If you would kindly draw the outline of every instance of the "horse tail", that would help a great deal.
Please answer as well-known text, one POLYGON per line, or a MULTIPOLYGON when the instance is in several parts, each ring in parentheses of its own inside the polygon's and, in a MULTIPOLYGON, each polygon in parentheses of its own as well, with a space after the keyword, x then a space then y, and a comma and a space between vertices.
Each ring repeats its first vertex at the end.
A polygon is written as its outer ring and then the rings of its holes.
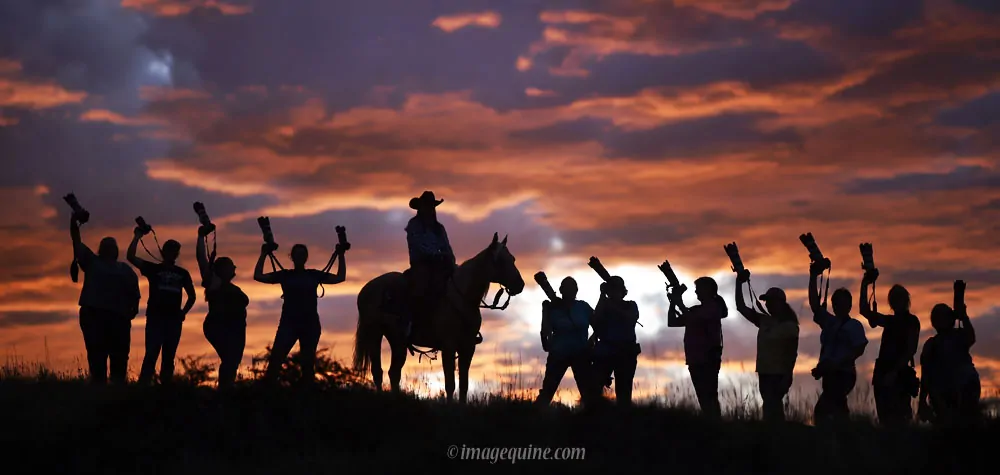
POLYGON ((377 333, 377 321, 369 321, 376 316, 371 313, 371 305, 367 303, 365 297, 368 286, 366 285, 359 293, 357 302, 358 310, 358 321, 354 341, 353 364, 353 369, 363 374, 367 374, 371 370, 372 351, 381 351, 378 347, 382 336, 377 333))

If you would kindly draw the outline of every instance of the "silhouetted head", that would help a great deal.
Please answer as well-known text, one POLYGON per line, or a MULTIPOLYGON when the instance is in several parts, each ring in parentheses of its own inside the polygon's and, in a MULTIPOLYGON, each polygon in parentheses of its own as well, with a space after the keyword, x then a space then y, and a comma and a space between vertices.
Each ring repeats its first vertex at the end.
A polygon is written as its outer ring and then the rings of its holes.
POLYGON ((292 248, 290 252, 290 257, 293 263, 297 267, 304 267, 305 264, 308 258, 308 251, 307 247, 303 244, 295 244, 292 248))
POLYGON ((578 285, 575 279, 571 277, 567 277, 562 280, 560 287, 560 293, 562 298, 567 301, 575 301, 578 293, 578 285))
POLYGON ((491 255, 493 267, 491 282, 499 284, 506 288, 510 296, 517 295, 523 291, 525 284, 521 275, 515 264, 516 258, 512 255, 507 247, 507 236, 500 242, 497 233, 495 233, 492 241, 487 250, 491 255))
MULTIPOLYGON (((789 317, 787 314, 791 308, 787 303, 787 298, 785 293, 781 288, 773 287, 768 289, 765 293, 759 296, 759 300, 764 302, 766 308, 769 313, 783 320, 789 317)), ((797 320, 797 317, 792 310, 791 318, 797 320)))
POLYGON ((444 200, 438 200, 432 191, 425 191, 418 197, 412 198, 409 204, 411 208, 417 211, 417 215, 426 219, 436 219, 436 207, 440 205, 444 200))
POLYGON ((99 244, 98 257, 108 260, 117 260, 119 255, 119 250, 116 239, 112 237, 104 237, 99 244))
POLYGON ((852 309, 853 299, 850 291, 845 288, 838 288, 831 297, 832 307, 835 315, 841 316, 845 316, 849 315, 852 309))
POLYGON ((628 291, 623 278, 619 276, 611 276, 609 280, 604 284, 605 290, 610 300, 621 301, 628 295, 628 291))
POLYGON ((931 321, 932 325, 938 333, 942 333, 954 329, 956 320, 955 312, 951 307, 943 303, 939 303, 933 307, 931 314, 931 321))
POLYGON ((225 257, 219 257, 214 261, 213 268, 214 274, 223 281, 227 283, 232 281, 235 276, 236 267, 231 258, 225 257))
POLYGON ((169 263, 175 263, 180 254, 181 246, 179 242, 171 239, 165 242, 161 249, 164 262, 169 263))
POLYGON ((888 298, 890 307, 896 314, 905 314, 909 313, 910 307, 910 293, 902 286, 898 284, 892 286, 888 294, 888 298))
POLYGON ((718 285, 716 281, 710 277, 701 277, 695 280, 695 293, 700 302, 706 303, 715 299, 718 295, 718 285))

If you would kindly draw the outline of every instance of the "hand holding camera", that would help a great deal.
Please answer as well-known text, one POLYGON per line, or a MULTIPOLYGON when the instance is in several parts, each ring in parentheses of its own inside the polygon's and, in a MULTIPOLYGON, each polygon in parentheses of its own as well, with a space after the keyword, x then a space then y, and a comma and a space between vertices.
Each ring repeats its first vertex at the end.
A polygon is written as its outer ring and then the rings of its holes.
POLYGON ((153 230, 151 226, 146 223, 143 217, 139 216, 134 219, 137 225, 134 230, 134 234, 140 238, 145 236, 149 234, 153 230))
POLYGON ((262 247, 262 252, 267 253, 273 252, 279 248, 278 244, 275 242, 269 219, 269 217, 262 216, 258 218, 258 223, 263 235, 264 244, 262 247))
POLYGON ((750 281, 751 272, 747 269, 743 269, 737 273, 736 280, 738 284, 742 284, 750 281))
POLYGON ((342 254, 351 248, 351 244, 347 241, 346 232, 346 228, 342 226, 336 226, 335 228, 338 238, 338 243, 335 249, 337 253, 342 254))
POLYGON ((826 270, 831 268, 831 261, 823 255, 818 246, 815 239, 811 233, 807 233, 800 235, 800 240, 809 252, 810 258, 812 263, 809 270, 815 275, 820 275, 826 270))
POLYGON ((204 204, 200 202, 195 202, 193 205, 194 211, 198 214, 201 225, 199 229, 199 235, 206 236, 212 232, 215 231, 216 227, 211 221, 206 211, 204 204))
POLYGON ((81 225, 87 223, 89 220, 90 215, 88 211, 82 207, 73 193, 70 193, 64 196, 64 199, 69 205, 73 211, 72 217, 81 225))

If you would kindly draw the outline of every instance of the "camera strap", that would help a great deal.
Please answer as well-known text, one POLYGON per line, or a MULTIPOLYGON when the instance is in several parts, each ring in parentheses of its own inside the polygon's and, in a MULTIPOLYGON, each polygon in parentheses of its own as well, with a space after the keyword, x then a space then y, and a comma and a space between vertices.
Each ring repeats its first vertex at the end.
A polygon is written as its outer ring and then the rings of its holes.
POLYGON ((873 312, 877 312, 876 289, 876 283, 873 281, 871 284, 871 294, 869 300, 869 305, 873 312))
POLYGON ((268 255, 270 262, 272 266, 272 271, 276 273, 278 269, 285 270, 278 260, 274 255, 273 252, 269 252, 268 255))
POLYGON ((766 308, 761 304, 757 295, 755 292, 749 279, 748 279, 747 283, 749 290, 751 298, 753 299, 754 305, 760 313, 770 316, 769 312, 767 312, 766 308))
MULTIPOLYGON (((822 273, 820 276, 825 282, 825 289, 823 293, 823 298, 821 304, 825 308, 827 304, 830 284, 830 282, 832 275, 832 265, 827 269, 825 278, 822 273)), ((819 285, 820 285, 821 289, 824 285, 822 279, 819 285)))
POLYGON ((161 263, 163 262, 162 255, 162 248, 160 245, 156 234, 152 227, 150 227, 150 233, 153 234, 154 239, 157 248, 161 257, 158 258, 152 254, 145 244, 142 237, 140 237, 140 243, 148 255, 156 261, 156 262, 161 263))

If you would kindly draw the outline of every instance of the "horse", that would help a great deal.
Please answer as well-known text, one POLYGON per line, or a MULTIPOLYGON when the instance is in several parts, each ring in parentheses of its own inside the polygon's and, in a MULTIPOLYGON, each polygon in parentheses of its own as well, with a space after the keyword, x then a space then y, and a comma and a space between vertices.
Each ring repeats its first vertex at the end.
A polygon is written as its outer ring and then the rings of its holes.
POLYGON ((467 397, 469 372, 482 322, 480 304, 492 283, 500 284, 512 297, 522 292, 525 284, 515 264, 515 258, 507 248, 507 236, 500 242, 495 232, 491 244, 477 255, 458 266, 448 280, 442 297, 428 317, 426 322, 414 326, 410 341, 406 339, 398 318, 399 312, 406 311, 404 301, 407 295, 406 277, 400 272, 391 272, 372 279, 360 291, 357 298, 358 320, 354 345, 353 368, 362 374, 371 371, 372 379, 377 390, 382 391, 381 345, 383 336, 388 340, 391 350, 391 361, 388 373, 392 391, 399 392, 401 373, 410 345, 419 346, 441 351, 447 401, 452 401, 455 388, 455 361, 457 352, 459 371, 459 400, 464 403, 467 397), (392 309, 393 301, 399 303, 392 309))

